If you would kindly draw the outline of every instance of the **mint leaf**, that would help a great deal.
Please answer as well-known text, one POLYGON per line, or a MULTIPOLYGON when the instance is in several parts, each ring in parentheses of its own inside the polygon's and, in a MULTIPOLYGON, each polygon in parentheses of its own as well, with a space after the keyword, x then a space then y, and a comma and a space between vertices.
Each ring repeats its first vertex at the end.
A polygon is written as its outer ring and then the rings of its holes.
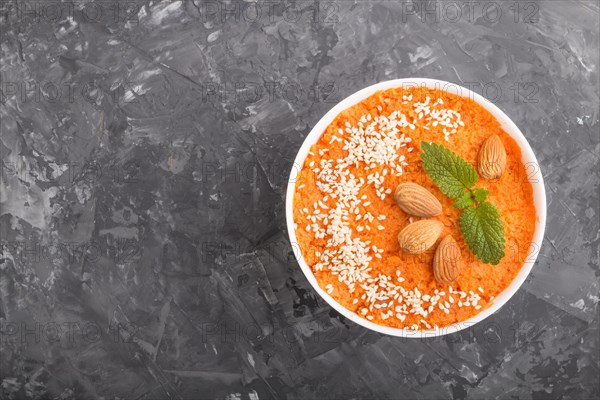
POLYGON ((477 172, 473 166, 465 161, 459 156, 446 148, 440 145, 433 143, 422 142, 420 144, 422 152, 420 156, 425 170, 439 189, 448 197, 457 199, 463 195, 465 189, 469 189, 477 182, 478 178, 477 172))
POLYGON ((475 256, 483 262, 495 265, 504 257, 504 242, 505 244, 503 224, 498 211, 494 205, 487 200, 478 204, 477 208, 467 208, 463 210, 459 218, 459 226, 464 239, 475 256))
POLYGON ((473 190, 473 194, 474 198, 477 203, 481 203, 484 202, 489 194, 489 191, 485 189, 481 188, 476 188, 474 189, 473 190))
POLYGON ((486 200, 489 194, 489 190, 482 188, 472 188, 478 180, 478 176, 474 167, 459 156, 443 146, 433 143, 421 142, 421 158, 423 167, 432 180, 445 195, 456 200, 453 207, 463 209, 459 218, 459 225, 463 238, 477 258, 485 263, 498 264, 505 254, 504 249, 505 240, 503 224, 498 211, 494 205, 486 200))
POLYGON ((472 195, 471 192, 465 191, 462 196, 457 199, 454 204, 453 207, 463 209, 471 206, 474 204, 474 200, 472 195))

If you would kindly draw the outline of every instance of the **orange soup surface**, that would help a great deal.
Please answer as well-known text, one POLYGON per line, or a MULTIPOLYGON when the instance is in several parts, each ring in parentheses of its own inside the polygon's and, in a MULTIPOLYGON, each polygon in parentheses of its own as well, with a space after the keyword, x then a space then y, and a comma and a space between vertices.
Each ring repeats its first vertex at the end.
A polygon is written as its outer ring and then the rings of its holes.
POLYGON ((465 320, 481 312, 516 276, 528 256, 535 227, 536 215, 531 184, 528 179, 528 172, 521 161, 521 149, 490 113, 471 99, 439 90, 413 87, 381 91, 340 113, 328 127, 308 155, 297 180, 293 199, 295 231, 303 257, 314 273, 321 287, 343 306, 369 321, 386 326, 419 330, 439 328, 465 320), (505 255, 498 265, 484 264, 474 256, 463 239, 458 224, 460 210, 453 207, 454 200, 444 196, 424 171, 419 157, 421 141, 438 143, 453 151, 476 167, 477 155, 483 140, 494 134, 499 136, 507 151, 507 164, 501 178, 490 182, 480 177, 476 186, 489 190, 488 200, 497 207, 504 225, 505 255), (394 201, 394 191, 401 182, 414 182, 428 189, 443 205, 443 213, 435 218, 444 224, 444 231, 438 239, 438 244, 448 233, 455 238, 461 250, 462 264, 460 277, 449 285, 435 281, 432 265, 437 243, 426 252, 419 254, 406 254, 400 248, 397 237, 402 228, 419 219, 403 212, 394 201))

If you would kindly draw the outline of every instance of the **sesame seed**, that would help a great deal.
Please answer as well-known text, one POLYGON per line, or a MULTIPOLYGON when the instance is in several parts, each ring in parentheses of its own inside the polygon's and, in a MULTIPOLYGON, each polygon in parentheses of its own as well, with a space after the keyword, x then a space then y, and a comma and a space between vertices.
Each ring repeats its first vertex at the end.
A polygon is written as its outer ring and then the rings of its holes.
MULTIPOLYGON (((439 107, 444 102, 426 97, 425 101, 412 104, 414 112, 409 119, 399 111, 393 111, 388 115, 382 115, 383 107, 379 105, 376 112, 364 114, 355 125, 345 120, 345 128, 336 130, 338 135, 329 136, 330 143, 340 143, 331 153, 327 148, 318 149, 319 160, 310 160, 309 166, 316 177, 315 185, 325 197, 313 205, 313 213, 305 207, 301 212, 309 223, 305 229, 319 239, 324 239, 325 249, 317 255, 315 270, 326 271, 348 287, 350 293, 360 290, 356 295, 366 304, 359 313, 371 321, 375 317, 368 313, 374 309, 391 309, 379 314, 384 321, 395 313, 391 310, 396 301, 396 318, 403 322, 408 313, 426 318, 434 309, 435 303, 448 314, 449 302, 437 303, 439 295, 422 294, 417 287, 410 291, 399 285, 406 281, 396 269, 396 280, 382 274, 374 274, 369 265, 375 259, 383 259, 384 249, 378 249, 367 240, 362 240, 358 232, 386 229, 383 225, 374 223, 375 219, 382 221, 386 219, 385 215, 371 215, 367 208, 374 202, 384 201, 387 195, 392 193, 387 175, 401 176, 408 165, 407 154, 415 150, 408 145, 412 140, 406 134, 425 123, 443 127, 431 131, 432 134, 443 133, 447 139, 461 123, 459 113, 439 107), (361 168, 369 171, 365 179, 352 175, 352 167, 361 168), (364 191, 371 188, 376 192, 370 201, 364 191), (340 154, 338 148, 343 148, 345 154, 329 158, 328 154, 340 154), (354 228, 351 221, 366 221, 354 228), (326 203, 329 196, 336 201, 326 203), (318 168, 313 168, 318 161, 318 168)), ((467 300, 476 307, 478 299, 471 294, 467 300)), ((412 102, 413 95, 403 96, 405 102, 412 102)), ((330 283, 326 288, 329 294, 335 290, 330 283)), ((430 325, 422 318, 421 323, 429 329, 430 325)), ((412 329, 419 330, 419 324, 413 324, 412 329)), ((353 298, 353 304, 358 304, 358 298, 353 298)), ((412 217, 408 220, 413 223, 412 217)))

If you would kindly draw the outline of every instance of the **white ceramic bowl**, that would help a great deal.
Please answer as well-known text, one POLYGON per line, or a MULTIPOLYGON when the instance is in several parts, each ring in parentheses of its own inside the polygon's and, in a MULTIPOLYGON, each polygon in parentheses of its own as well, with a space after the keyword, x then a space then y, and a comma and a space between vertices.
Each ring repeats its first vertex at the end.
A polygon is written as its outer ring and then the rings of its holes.
POLYGON ((501 308, 517 291, 526 279, 534 264, 541 246, 546 222, 546 197, 542 174, 535 156, 526 138, 510 118, 490 101, 468 89, 455 84, 439 80, 419 78, 408 78, 382 82, 363 89, 342 100, 325 115, 314 127, 306 138, 297 155, 289 178, 286 196, 286 215, 289 238, 301 269, 312 286, 323 299, 338 312, 353 322, 375 331, 390 335, 404 337, 434 337, 456 332, 477 324, 501 308), (384 326, 373 323, 342 306, 320 287, 311 269, 304 260, 295 235, 293 213, 293 198, 295 190, 295 181, 303 165, 311 146, 316 143, 327 127, 339 113, 369 97, 378 91, 402 87, 407 88, 416 86, 424 86, 471 98, 487 110, 500 122, 502 127, 518 144, 522 151, 522 161, 526 166, 528 177, 533 187, 533 194, 537 215, 535 230, 529 255, 520 271, 508 287, 495 297, 491 305, 470 319, 437 329, 415 331, 384 326))

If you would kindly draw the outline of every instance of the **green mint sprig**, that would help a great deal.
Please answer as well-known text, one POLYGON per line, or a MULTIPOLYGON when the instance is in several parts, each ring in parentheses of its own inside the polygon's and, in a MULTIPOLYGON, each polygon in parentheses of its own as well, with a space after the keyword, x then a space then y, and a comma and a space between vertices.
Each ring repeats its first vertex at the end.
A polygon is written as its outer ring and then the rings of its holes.
POLYGON ((505 241, 503 224, 497 209, 492 203, 486 200, 490 192, 484 188, 472 188, 478 182, 478 175, 474 167, 459 156, 441 145, 421 141, 420 145, 422 152, 420 156, 425 171, 443 194, 455 200, 454 207, 462 209, 459 219, 459 225, 463 238, 477 258, 486 263, 497 265, 505 255, 504 248, 505 241))

